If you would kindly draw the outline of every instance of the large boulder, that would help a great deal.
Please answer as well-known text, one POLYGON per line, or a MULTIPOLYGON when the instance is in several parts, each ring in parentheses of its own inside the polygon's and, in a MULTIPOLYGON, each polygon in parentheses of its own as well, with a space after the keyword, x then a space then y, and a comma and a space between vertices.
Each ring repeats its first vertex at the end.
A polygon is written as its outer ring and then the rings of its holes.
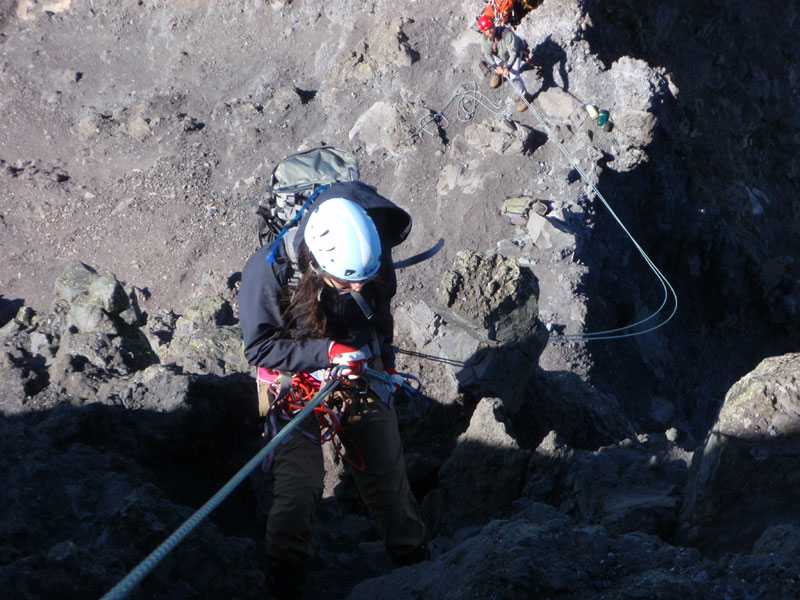
POLYGON ((395 313, 399 341, 408 336, 411 346, 430 359, 427 368, 443 370, 443 377, 434 376, 435 385, 428 386, 427 393, 449 403, 463 391, 477 397, 495 396, 502 399, 509 414, 517 411, 527 392, 527 384, 546 342, 547 333, 538 319, 537 282, 530 270, 521 266, 517 260, 496 254, 465 251, 460 253, 443 276, 432 301, 402 307, 395 313))
POLYGON ((78 296, 87 292, 96 279, 100 277, 96 270, 80 261, 75 261, 56 279, 55 286, 55 291, 57 298, 70 302, 78 296))
POLYGON ((430 308, 440 319, 437 334, 431 341, 430 347, 451 359, 451 371, 460 389, 477 396, 496 396, 502 398, 509 413, 515 413, 524 400, 528 387, 528 375, 532 374, 546 342, 546 333, 538 319, 538 283, 530 270, 521 266, 517 260, 494 253, 463 251, 457 255, 451 268, 444 273, 430 308))
POLYGON ((399 341, 408 336, 410 346, 430 359, 427 369, 442 369, 444 377, 433 376, 426 392, 444 402, 452 402, 460 392, 467 392, 476 397, 496 396, 502 399, 509 414, 516 412, 526 396, 528 385, 527 376, 532 375, 546 341, 547 333, 538 319, 538 286, 535 276, 515 259, 496 254, 462 251, 455 259, 451 268, 444 273, 432 301, 401 307, 396 311, 396 327, 399 341))
POLYGON ((575 525, 565 516, 546 504, 532 504, 512 519, 490 521, 478 534, 468 538, 435 560, 395 571, 386 576, 362 582, 354 588, 348 600, 360 600, 370 598, 436 600, 527 598, 652 598, 655 590, 658 598, 711 598, 715 591, 707 573, 715 568, 695 550, 671 547, 657 537, 635 532, 612 538, 601 526, 575 525))
POLYGON ((550 432, 532 454, 528 470, 528 478, 523 496, 552 506, 582 522, 600 523, 613 535, 636 531, 665 536, 673 530, 677 520, 682 488, 686 481, 691 454, 675 444, 676 432, 672 430, 666 434, 644 435, 593 451, 570 448, 555 432, 550 432))
POLYGON ((536 329, 538 312, 536 279, 530 270, 520 266, 519 262, 494 253, 481 253, 467 250, 459 253, 452 266, 443 276, 435 296, 438 311, 451 322, 462 327, 480 341, 516 344, 528 339, 536 329))
POLYGON ((164 346, 160 350, 162 361, 178 364, 186 371, 219 375, 225 375, 231 373, 245 373, 249 371, 249 365, 243 353, 241 331, 238 325, 232 325, 233 312, 228 300, 218 295, 197 297, 191 302, 184 315, 177 319, 173 336, 168 346, 164 346))
POLYGON ((782 524, 800 525, 800 376, 800 352, 764 359, 755 369, 732 386, 726 396, 717 420, 696 457, 696 474, 687 489, 681 521, 681 535, 687 542, 717 552, 750 551, 754 543, 769 527, 782 524))
POLYGON ((521 492, 529 458, 528 453, 520 448, 515 438, 502 401, 496 398, 483 398, 473 413, 468 429, 458 437, 456 449, 439 471, 440 486, 426 497, 423 509, 426 519, 436 533, 452 535, 460 528, 481 523, 489 515, 497 515, 508 509, 521 492))

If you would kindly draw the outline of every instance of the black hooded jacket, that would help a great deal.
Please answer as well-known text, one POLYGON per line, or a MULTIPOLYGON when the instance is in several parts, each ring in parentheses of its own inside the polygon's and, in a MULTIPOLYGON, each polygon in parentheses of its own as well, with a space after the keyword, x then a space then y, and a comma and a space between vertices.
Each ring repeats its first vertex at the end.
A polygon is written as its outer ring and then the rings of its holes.
POLYGON ((388 304, 396 291, 396 279, 390 250, 407 237, 411 227, 411 217, 403 210, 376 192, 375 188, 359 182, 334 183, 321 192, 306 210, 293 239, 296 257, 301 245, 308 217, 319 204, 331 198, 345 198, 358 204, 366 210, 376 225, 382 244, 381 266, 377 277, 364 285, 361 294, 373 310, 374 316, 369 322, 364 311, 349 294, 340 295, 334 288, 325 288, 320 295, 320 301, 327 317, 327 338, 304 338, 286 330, 282 312, 292 291, 288 284, 296 268, 286 251, 284 239, 278 240, 273 263, 267 260, 273 249, 273 244, 261 248, 250 257, 244 267, 238 297, 240 325, 244 341, 244 353, 250 364, 283 371, 313 371, 330 366, 327 351, 332 340, 357 348, 370 343, 373 329, 378 333, 384 367, 394 366, 394 355, 392 350, 393 326, 388 304), (377 285, 384 285, 383 294, 377 294, 377 285))

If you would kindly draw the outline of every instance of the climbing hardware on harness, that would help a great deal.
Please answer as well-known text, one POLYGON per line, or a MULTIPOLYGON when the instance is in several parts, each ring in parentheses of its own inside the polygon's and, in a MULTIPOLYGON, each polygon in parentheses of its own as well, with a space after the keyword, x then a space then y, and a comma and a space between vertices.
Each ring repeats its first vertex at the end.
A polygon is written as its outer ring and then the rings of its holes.
MULTIPOLYGON (((320 444, 330 442, 340 459, 358 470, 364 470, 364 458, 357 446, 347 436, 346 429, 342 424, 346 410, 369 391, 366 382, 360 379, 342 379, 339 388, 313 409, 318 425, 308 429, 298 428, 296 432, 320 444), (347 456, 344 452, 343 439, 347 440, 354 456, 347 456)), ((271 440, 313 400, 320 387, 320 381, 307 373, 297 373, 291 377, 291 385, 288 391, 282 394, 278 378, 269 383, 271 393, 275 398, 266 417, 265 426, 265 439, 271 440)), ((266 473, 271 468, 273 452, 265 457, 262 468, 266 473)))

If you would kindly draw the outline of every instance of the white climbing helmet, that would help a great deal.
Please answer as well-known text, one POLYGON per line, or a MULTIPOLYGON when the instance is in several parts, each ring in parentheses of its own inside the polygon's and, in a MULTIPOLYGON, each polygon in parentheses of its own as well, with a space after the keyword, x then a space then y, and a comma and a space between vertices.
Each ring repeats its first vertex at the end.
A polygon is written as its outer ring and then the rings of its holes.
POLYGON ((381 255, 381 243, 375 224, 364 209, 352 201, 344 198, 331 198, 321 203, 310 215, 304 233, 304 238, 314 258, 323 270, 334 277, 348 281, 363 281, 373 276, 379 270, 381 255))

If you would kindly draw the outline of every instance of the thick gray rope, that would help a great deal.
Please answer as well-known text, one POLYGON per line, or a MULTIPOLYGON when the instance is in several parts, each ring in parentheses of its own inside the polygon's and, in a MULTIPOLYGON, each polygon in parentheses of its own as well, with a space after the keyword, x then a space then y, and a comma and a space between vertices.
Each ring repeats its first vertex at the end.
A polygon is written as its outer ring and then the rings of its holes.
POLYGON ((239 485, 288 434, 314 410, 339 384, 338 379, 332 379, 324 385, 310 402, 282 429, 210 499, 190 517, 171 535, 132 570, 123 579, 101 598, 101 600, 119 600, 128 595, 152 569, 156 567, 171 551, 239 485))

